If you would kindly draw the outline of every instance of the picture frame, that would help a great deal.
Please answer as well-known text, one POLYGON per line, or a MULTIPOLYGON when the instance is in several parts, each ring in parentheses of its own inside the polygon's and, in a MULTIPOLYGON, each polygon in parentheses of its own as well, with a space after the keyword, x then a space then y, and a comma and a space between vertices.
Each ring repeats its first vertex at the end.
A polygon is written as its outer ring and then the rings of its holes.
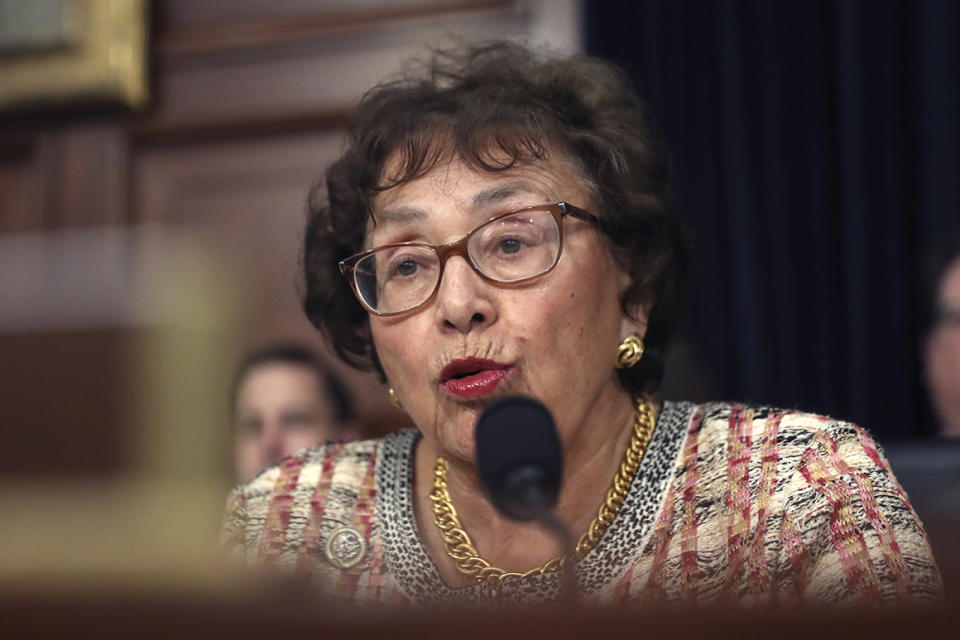
POLYGON ((0 113, 38 108, 49 109, 78 104, 118 106, 136 110, 147 104, 149 98, 148 65, 148 8, 146 0, 0 0, 0 16, 4 25, 0 30, 0 113))

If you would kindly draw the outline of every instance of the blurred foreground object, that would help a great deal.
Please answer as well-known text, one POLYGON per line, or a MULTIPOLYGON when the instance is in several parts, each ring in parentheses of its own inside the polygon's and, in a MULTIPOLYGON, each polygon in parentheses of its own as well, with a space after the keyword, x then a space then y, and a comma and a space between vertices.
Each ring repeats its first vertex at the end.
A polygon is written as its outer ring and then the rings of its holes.
POLYGON ((0 613, 6 635, 11 637, 48 638, 76 637, 93 638, 132 637, 139 638, 298 638, 302 637, 345 638, 352 640, 420 640, 451 633, 457 640, 478 640, 541 637, 559 640, 569 638, 627 638, 641 628, 645 636, 663 639, 753 638, 773 636, 783 640, 807 640, 828 635, 843 639, 898 640, 922 635, 926 639, 954 640, 960 617, 956 609, 898 610, 759 611, 751 612, 728 608, 691 611, 684 608, 599 609, 497 613, 445 609, 398 616, 381 610, 322 607, 281 593, 261 593, 227 600, 209 593, 197 592, 149 598, 127 592, 94 594, 72 598, 57 594, 20 593, 4 598, 0 592, 0 613))
POLYGON ((232 279, 202 246, 185 234, 153 226, 65 231, 41 234, 10 234, 0 238, 0 268, 8 276, 0 280, 0 334, 5 345, 16 346, 17 361, 2 373, 4 451, 0 473, 0 585, 26 587, 39 581, 115 584, 112 580, 156 582, 194 579, 211 571, 210 541, 215 532, 224 489, 229 483, 224 449, 226 416, 222 395, 228 365, 223 360, 233 341, 232 319, 238 317, 232 279), (60 348, 59 358, 52 359, 51 348, 60 348))

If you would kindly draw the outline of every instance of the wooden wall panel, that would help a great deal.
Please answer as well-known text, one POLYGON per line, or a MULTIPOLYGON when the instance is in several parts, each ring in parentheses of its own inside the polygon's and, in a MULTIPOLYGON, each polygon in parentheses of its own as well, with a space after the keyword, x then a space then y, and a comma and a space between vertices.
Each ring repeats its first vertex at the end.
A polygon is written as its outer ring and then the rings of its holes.
MULTIPOLYGON (((46 116, 29 114, 17 120, 0 121, 0 234, 104 229, 143 224, 181 230, 244 286, 242 299, 233 313, 240 325, 231 347, 237 357, 253 343, 280 337, 300 338, 320 347, 323 341, 300 312, 297 285, 302 228, 307 193, 342 146, 342 128, 350 108, 369 86, 397 69, 403 60, 451 37, 529 37, 561 47, 577 48, 567 24, 575 13, 576 0, 350 0, 274 2, 270 0, 162 0, 154 3, 151 47, 153 100, 141 113, 82 111, 46 116)), ((395 424, 400 417, 388 407, 382 388, 373 378, 338 365, 371 420, 381 425, 395 424)), ((122 418, 104 406, 89 414, 90 436, 106 451, 119 451, 116 439, 123 433, 122 418)), ((0 333, 0 341, 17 348, 43 341, 42 331, 20 326, 17 333, 0 333)), ((90 344, 105 349, 105 357, 127 359, 112 370, 136 369, 134 352, 117 352, 107 338, 90 337, 90 344)), ((96 331, 136 331, 127 317, 101 318, 96 331)), ((43 367, 58 367, 53 350, 36 350, 43 367)), ((84 338, 65 325, 45 334, 53 346, 63 332, 84 338)), ((91 464, 116 468, 117 456, 91 464)), ((40 422, 60 419, 49 412, 40 422)), ((50 373, 49 380, 73 384, 50 373)), ((60 291, 51 276, 50 292, 60 291)))
MULTIPOLYGON (((230 366, 252 343, 279 337, 301 338, 322 349, 322 339, 300 313, 296 284, 306 194, 339 149, 347 111, 369 85, 397 68, 402 60, 449 35, 519 37, 575 49, 576 0, 155 0, 151 44, 152 100, 141 113, 69 111, 0 120, 0 259, 6 280, 0 280, 0 329, 0 513, 0 576, 37 579, 40 585, 86 583, 100 587, 116 576, 126 591, 134 575, 147 584, 209 583, 210 554, 228 484, 226 394, 230 366)), ((374 434, 406 424, 375 379, 337 363, 374 434)))
POLYGON ((128 215, 127 198, 128 173, 126 166, 127 134, 124 128, 116 124, 100 124, 70 126, 58 126, 10 136, 6 142, 0 129, 0 233, 49 230, 125 223, 128 215))
POLYGON ((26 231, 39 225, 38 216, 31 216, 31 212, 36 209, 37 196, 35 168, 33 164, 33 158, 28 149, 23 149, 18 152, 0 156, 0 228, 6 231, 26 231))
POLYGON ((245 297, 249 307, 245 311, 251 335, 257 337, 288 333, 299 335, 312 332, 299 309, 295 283, 299 273, 299 255, 307 194, 339 147, 341 137, 336 134, 313 134, 192 146, 141 150, 134 157, 134 206, 138 221, 183 226, 245 282, 245 297))
POLYGON ((440 14, 403 20, 332 26, 321 24, 292 33, 282 29, 243 48, 226 46, 223 41, 194 34, 173 33, 158 40, 158 95, 164 100, 164 115, 191 118, 224 111, 234 118, 239 114, 299 112, 305 109, 346 111, 372 85, 397 70, 402 61, 423 53, 425 43, 437 44, 450 37, 522 37, 529 28, 528 16, 503 2, 495 3, 498 10, 465 14, 440 14))
MULTIPOLYGON (((380 385, 369 375, 356 372, 335 361, 315 329, 307 321, 300 308, 300 261, 303 229, 308 192, 344 144, 339 130, 183 145, 166 145, 137 149, 131 158, 134 183, 132 203, 138 222, 179 228, 187 233, 214 260, 223 265, 235 282, 242 283, 243 297, 233 312, 242 319, 236 346, 236 358, 247 348, 274 339, 297 339, 314 346, 337 368, 357 395, 369 396, 380 385)), ((363 405, 362 412, 364 419, 379 424, 391 413, 385 395, 363 405)))
POLYGON ((128 409, 125 403, 129 371, 125 367, 125 350, 129 336, 127 331, 110 329, 88 329, 70 331, 0 334, 0 347, 4 369, 17 375, 4 375, 0 389, 0 438, 4 444, 0 449, 0 480, 19 475, 35 478, 47 474, 101 474, 122 471, 130 464, 129 448, 123 429, 128 409))
POLYGON ((127 143, 125 130, 114 124, 94 124, 71 127, 46 136, 46 161, 49 168, 46 185, 49 196, 46 224, 50 228, 77 227, 118 224, 127 222, 126 202, 128 177, 126 163, 127 143))

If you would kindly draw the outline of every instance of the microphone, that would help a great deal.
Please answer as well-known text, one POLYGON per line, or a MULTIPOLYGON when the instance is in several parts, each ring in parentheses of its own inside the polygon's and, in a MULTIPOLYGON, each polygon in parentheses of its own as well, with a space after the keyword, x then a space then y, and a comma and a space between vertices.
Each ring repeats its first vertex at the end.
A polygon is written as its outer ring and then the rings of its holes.
POLYGON ((526 396, 509 396, 494 401, 481 413, 475 429, 477 470, 482 484, 495 507, 503 514, 517 521, 541 520, 550 513, 556 503, 562 478, 562 451, 552 416, 542 403, 526 396))
MULTIPOLYGON (((495 508, 509 518, 519 521, 535 521, 552 534, 557 541, 562 556, 573 548, 572 536, 566 526, 553 512, 559 493, 562 479, 563 455, 553 418, 547 408, 537 400, 523 396, 509 396, 494 401, 480 414, 475 431, 477 471, 482 484, 495 508)), ((576 605, 576 576, 571 562, 564 562, 561 597, 568 606, 576 605)))

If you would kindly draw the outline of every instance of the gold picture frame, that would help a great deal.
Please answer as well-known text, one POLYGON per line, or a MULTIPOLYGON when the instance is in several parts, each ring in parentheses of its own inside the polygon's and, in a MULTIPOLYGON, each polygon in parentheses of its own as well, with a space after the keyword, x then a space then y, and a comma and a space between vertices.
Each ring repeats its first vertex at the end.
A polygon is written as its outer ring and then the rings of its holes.
POLYGON ((149 98, 147 71, 147 0, 47 0, 45 13, 22 14, 22 21, 16 22, 18 5, 8 4, 3 36, 13 50, 0 49, 0 112, 40 107, 45 108, 74 104, 121 105, 134 109, 144 106, 149 98), (48 23, 57 19, 63 23, 52 27, 48 23))

